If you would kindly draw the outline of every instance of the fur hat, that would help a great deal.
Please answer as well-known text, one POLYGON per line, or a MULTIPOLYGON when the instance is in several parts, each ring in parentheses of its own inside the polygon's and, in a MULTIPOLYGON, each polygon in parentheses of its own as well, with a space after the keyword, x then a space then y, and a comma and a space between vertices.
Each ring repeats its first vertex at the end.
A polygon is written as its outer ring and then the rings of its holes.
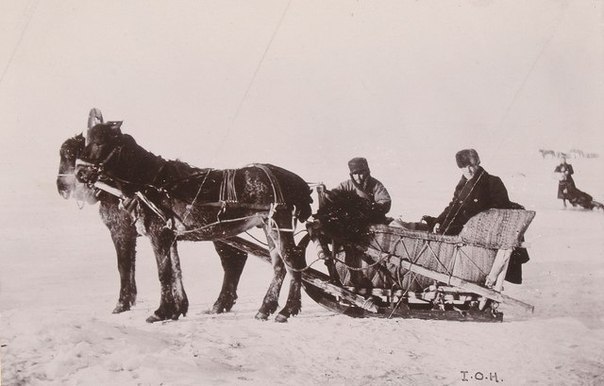
POLYGON ((480 165, 480 159, 478 153, 473 149, 465 149, 456 153, 456 161, 459 168, 463 168, 471 165, 476 166, 480 165))
POLYGON ((370 171, 366 158, 360 157, 355 157, 348 162, 349 169, 351 174, 356 173, 362 172, 366 172, 369 173, 370 171))

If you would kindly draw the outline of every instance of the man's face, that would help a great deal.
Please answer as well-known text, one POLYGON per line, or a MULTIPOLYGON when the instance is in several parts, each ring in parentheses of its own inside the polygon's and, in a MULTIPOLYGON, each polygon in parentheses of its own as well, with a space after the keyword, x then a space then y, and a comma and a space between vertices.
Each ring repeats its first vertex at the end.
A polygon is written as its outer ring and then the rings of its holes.
POLYGON ((475 176, 479 166, 469 165, 468 166, 461 168, 463 176, 467 178, 466 179, 470 180, 471 179, 475 176))
POLYGON ((364 183, 369 175, 369 173, 365 171, 359 171, 351 174, 352 179, 358 184, 361 185, 364 183))

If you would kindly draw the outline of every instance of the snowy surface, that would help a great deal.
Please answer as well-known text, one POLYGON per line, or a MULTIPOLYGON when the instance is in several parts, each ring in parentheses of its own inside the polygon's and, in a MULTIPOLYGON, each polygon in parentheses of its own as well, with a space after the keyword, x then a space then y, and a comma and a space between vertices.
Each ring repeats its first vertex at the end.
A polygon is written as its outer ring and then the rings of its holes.
POLYGON ((34 1, 0 2, 0 119, 2 123, 0 213, 0 356, 3 384, 143 384, 432 385, 451 384, 604 384, 604 213, 562 207, 552 172, 558 159, 540 157, 539 148, 567 151, 573 148, 600 153, 600 159, 572 158, 577 186, 604 203, 604 115, 602 1, 536 1, 526 4, 498 1, 418 2, 414 1, 372 2, 216 2, 124 2, 34 1), (454 165, 455 150, 476 147, 487 171, 503 178, 512 199, 538 213, 526 236, 532 261, 524 266, 524 285, 506 284, 505 293, 535 306, 534 315, 503 307, 504 323, 488 324, 409 320, 353 319, 324 310, 304 295, 302 313, 285 324, 253 320, 271 276, 270 266, 251 256, 240 283, 239 299, 231 313, 217 316, 206 314, 219 292, 223 272, 210 243, 180 243, 185 288, 191 303, 188 316, 174 322, 147 324, 145 320, 159 304, 159 288, 154 259, 147 239, 139 239, 137 266, 138 302, 131 312, 112 315, 120 283, 112 244, 94 206, 78 209, 75 202, 60 199, 55 186, 59 144, 84 128, 89 108, 100 107, 108 120, 125 119, 123 129, 154 153, 184 160, 201 167, 237 167, 252 162, 271 162, 297 172, 308 181, 335 185, 347 176, 346 161, 355 156, 367 156, 374 176, 386 184, 394 200, 391 214, 412 222, 425 214, 437 215, 449 200, 460 173, 454 165))
MULTIPOLYGON (((180 243, 185 286, 191 303, 189 314, 178 321, 148 325, 144 320, 157 306, 159 291, 152 252, 145 238, 139 241, 137 273, 140 300, 131 312, 113 316, 110 312, 117 298, 118 280, 115 258, 109 236, 99 220, 96 207, 77 208, 74 201, 65 201, 57 195, 51 182, 42 181, 40 190, 20 198, 31 205, 12 208, 3 200, 6 213, 2 228, 2 376, 5 383, 130 384, 357 384, 453 384, 462 382, 462 372, 492 374, 509 384, 531 383, 597 384, 604 381, 604 314, 598 305, 604 293, 603 235, 604 213, 562 208, 560 201, 555 200, 556 182, 551 176, 552 162, 535 159, 521 175, 490 167, 505 179, 512 197, 538 213, 527 235, 532 260, 525 265, 523 285, 506 284, 506 293, 536 306, 534 315, 503 307, 504 323, 488 324, 407 320, 354 319, 328 312, 304 296, 302 314, 283 324, 253 320, 271 275, 270 266, 251 256, 240 284, 240 299, 230 314, 215 316, 206 314, 219 290, 222 269, 209 243, 180 243), (529 190, 532 185, 545 187, 529 190)), ((587 182, 580 171, 603 166, 601 161, 575 162, 578 183, 587 182)), ((445 202, 449 198, 427 189, 425 199, 445 202)), ((390 191, 399 202, 403 186, 391 185, 390 191)), ((592 191, 604 196, 602 183, 592 191)), ((422 208, 421 199, 408 203, 422 208)))

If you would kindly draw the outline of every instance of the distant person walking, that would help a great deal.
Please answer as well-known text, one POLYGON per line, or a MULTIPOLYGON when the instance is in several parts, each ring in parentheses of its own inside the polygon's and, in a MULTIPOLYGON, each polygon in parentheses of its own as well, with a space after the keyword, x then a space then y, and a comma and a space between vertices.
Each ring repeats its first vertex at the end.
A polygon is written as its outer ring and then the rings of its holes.
POLYGON ((562 158, 562 163, 555 168, 554 172, 558 177, 559 181, 557 198, 562 199, 565 209, 567 199, 573 207, 579 206, 585 209, 604 209, 604 204, 594 200, 591 195, 578 189, 572 176, 574 172, 572 165, 567 163, 565 157, 562 158))
POLYGON ((562 159, 562 163, 555 168, 554 172, 558 177, 559 181, 557 198, 562 200, 565 208, 567 206, 566 201, 571 199, 572 195, 576 188, 574 180, 572 176, 574 172, 572 165, 567 163, 566 159, 564 156, 562 159))

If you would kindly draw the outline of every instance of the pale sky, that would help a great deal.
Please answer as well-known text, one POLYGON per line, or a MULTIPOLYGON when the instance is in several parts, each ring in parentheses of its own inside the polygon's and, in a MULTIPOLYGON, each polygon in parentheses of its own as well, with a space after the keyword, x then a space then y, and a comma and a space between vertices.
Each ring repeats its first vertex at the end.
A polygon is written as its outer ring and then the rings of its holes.
POLYGON ((335 180, 346 177, 346 160, 362 154, 385 173, 393 173, 404 164, 449 167, 456 149, 476 147, 484 160, 521 159, 543 147, 564 151, 574 147, 604 154, 604 1, 583 0, 557 1, 298 1, 112 1, 4 0, 0 2, 0 118, 3 126, 2 169, 56 167, 58 147, 63 140, 84 129, 89 108, 98 106, 109 120, 125 120, 123 130, 133 135, 145 148, 169 158, 179 157, 198 166, 235 167, 255 161, 270 162, 303 172, 311 179, 335 180))

